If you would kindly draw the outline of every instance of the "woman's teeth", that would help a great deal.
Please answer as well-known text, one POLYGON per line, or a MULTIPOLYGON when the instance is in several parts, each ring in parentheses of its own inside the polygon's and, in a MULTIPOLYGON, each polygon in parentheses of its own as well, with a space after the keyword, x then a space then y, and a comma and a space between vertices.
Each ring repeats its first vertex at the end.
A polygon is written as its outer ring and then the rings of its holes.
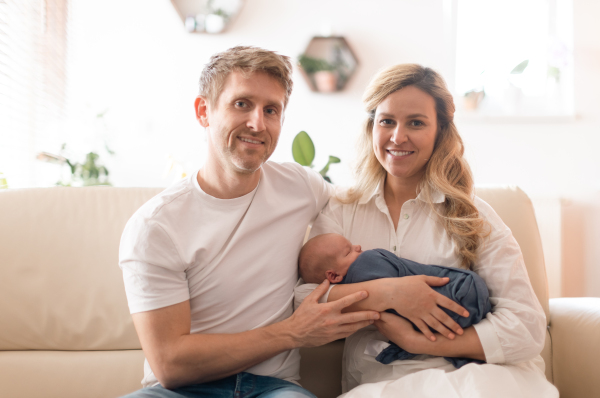
POLYGON ((413 153, 410 151, 397 151, 389 150, 390 153, 395 156, 403 156, 413 153))
POLYGON ((254 144, 260 144, 263 142, 259 141, 250 139, 249 138, 239 137, 242 141, 254 144))

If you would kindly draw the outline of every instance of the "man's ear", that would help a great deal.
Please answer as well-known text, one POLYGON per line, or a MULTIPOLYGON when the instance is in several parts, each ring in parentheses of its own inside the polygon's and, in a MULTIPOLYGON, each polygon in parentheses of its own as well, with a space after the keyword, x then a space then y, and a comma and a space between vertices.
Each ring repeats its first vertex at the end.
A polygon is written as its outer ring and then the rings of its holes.
POLYGON ((330 283, 339 283, 342 281, 343 277, 343 276, 337 273, 336 271, 332 270, 327 270, 326 272, 326 276, 330 283))
POLYGON ((198 96, 195 101, 195 109, 196 117, 200 124, 205 128, 209 126, 207 111, 208 107, 208 100, 202 96, 198 96))

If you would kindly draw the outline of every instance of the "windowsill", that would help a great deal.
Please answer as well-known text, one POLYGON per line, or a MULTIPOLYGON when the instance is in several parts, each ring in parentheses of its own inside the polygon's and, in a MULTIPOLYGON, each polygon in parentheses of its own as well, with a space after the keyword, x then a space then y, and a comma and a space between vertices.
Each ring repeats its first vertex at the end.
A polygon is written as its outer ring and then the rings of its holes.
POLYGON ((474 124, 527 124, 572 123, 580 119, 580 116, 575 114, 553 115, 488 115, 473 113, 458 113, 454 116, 457 123, 474 124))

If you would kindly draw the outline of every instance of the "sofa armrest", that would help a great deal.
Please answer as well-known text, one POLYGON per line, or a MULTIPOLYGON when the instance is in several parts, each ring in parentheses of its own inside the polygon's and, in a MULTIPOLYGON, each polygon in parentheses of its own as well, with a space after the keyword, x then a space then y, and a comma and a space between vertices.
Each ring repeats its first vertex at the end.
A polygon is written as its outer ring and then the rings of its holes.
POLYGON ((559 298, 550 300, 550 333, 552 341, 552 359, 554 382, 560 393, 561 398, 580 397, 600 397, 600 378, 598 374, 597 365, 600 358, 600 298, 559 298))

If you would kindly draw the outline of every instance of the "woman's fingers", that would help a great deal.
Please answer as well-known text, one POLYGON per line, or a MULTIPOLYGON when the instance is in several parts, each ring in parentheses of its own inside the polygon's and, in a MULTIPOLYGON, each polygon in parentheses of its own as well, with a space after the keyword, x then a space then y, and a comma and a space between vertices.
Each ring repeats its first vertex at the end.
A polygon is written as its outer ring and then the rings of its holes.
POLYGON ((427 338, 428 339, 432 341, 435 341, 436 339, 434 335, 431 331, 428 326, 423 320, 418 319, 416 320, 411 320, 427 338))
POLYGON ((438 307, 438 308, 433 315, 436 319, 442 323, 443 325, 451 330, 455 333, 459 335, 463 335, 463 330, 460 325, 451 318, 448 314, 438 307))
POLYGON ((424 276, 424 279, 426 283, 430 286, 442 286, 448 283, 450 278, 446 277, 442 277, 444 278, 432 276, 424 276))
POLYGON ((444 336, 449 339, 454 339, 455 335, 452 331, 447 328, 439 321, 434 317, 430 316, 425 319, 426 323, 432 328, 444 336))
POLYGON ((469 314, 467 310, 452 300, 440 294, 438 294, 436 302, 436 304, 440 306, 448 309, 452 311, 461 316, 465 317, 469 316, 469 314))

